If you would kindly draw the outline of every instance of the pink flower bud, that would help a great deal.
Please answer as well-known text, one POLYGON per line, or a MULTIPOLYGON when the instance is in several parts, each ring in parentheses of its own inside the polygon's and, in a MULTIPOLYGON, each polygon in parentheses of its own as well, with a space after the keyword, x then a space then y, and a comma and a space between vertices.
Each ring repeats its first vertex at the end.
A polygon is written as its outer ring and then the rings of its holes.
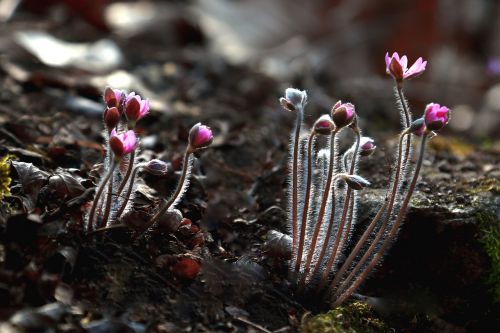
POLYGON ((370 156, 375 151, 376 147, 376 146, 373 139, 368 137, 361 137, 360 142, 360 155, 363 156, 370 156))
POLYGON ((388 52, 387 52, 385 56, 386 70, 387 74, 391 75, 398 82, 418 76, 424 72, 426 68, 427 61, 423 61, 421 57, 409 68, 407 68, 408 62, 406 55, 405 55, 400 58, 397 52, 394 52, 390 58, 388 52))
POLYGON ((426 106, 424 115, 425 125, 430 131, 437 131, 441 129, 448 123, 449 119, 450 110, 446 107, 435 103, 431 103, 426 106))
POLYGON ((119 134, 118 135, 115 129, 110 133, 109 145, 116 157, 121 158, 122 156, 132 152, 135 148, 136 142, 136 137, 134 131, 130 130, 119 134))
POLYGON ((335 126, 330 116, 326 114, 321 116, 321 117, 317 119, 313 127, 313 129, 316 133, 324 135, 328 135, 334 130, 335 126))
POLYGON ((171 170, 171 166, 167 163, 163 161, 157 159, 153 159, 144 164, 144 170, 149 173, 156 176, 163 176, 167 174, 171 170))
POLYGON ((357 175, 349 175, 347 174, 342 177, 343 179, 350 188, 354 190, 360 190, 372 184, 368 181, 362 177, 357 175))
POLYGON ((333 107, 331 112, 333 121, 335 123, 336 127, 341 128, 349 125, 353 120, 355 116, 355 109, 353 104, 349 103, 343 103, 339 100, 333 107))
POLYGON ((149 111, 149 100, 143 100, 140 95, 137 95, 133 92, 126 97, 125 108, 125 114, 128 120, 132 122, 135 122, 144 117, 149 111))
POLYGON ((103 116, 104 122, 108 130, 109 131, 110 131, 115 128, 118 124, 120 120, 120 114, 119 110, 115 107, 110 107, 112 108, 107 108, 104 112, 103 116))
POLYGON ((189 144, 192 149, 197 149, 204 148, 210 145, 213 140, 213 136, 212 132, 210 128, 200 123, 196 123, 191 129, 189 133, 189 144))
POLYGON ((104 93, 104 100, 107 106, 111 108, 112 107, 119 107, 120 103, 121 103, 124 96, 124 92, 118 89, 113 89, 109 87, 106 87, 104 93))

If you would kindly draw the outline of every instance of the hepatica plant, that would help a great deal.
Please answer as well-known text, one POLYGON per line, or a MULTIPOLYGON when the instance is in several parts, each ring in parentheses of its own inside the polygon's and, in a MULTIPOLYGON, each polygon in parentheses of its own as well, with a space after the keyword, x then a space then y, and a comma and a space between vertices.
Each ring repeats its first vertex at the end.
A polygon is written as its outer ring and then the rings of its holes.
MULTIPOLYGON (((107 150, 103 173, 90 209, 86 218, 85 229, 89 232, 100 230, 105 230, 116 225, 124 225, 119 222, 132 207, 137 173, 141 170, 156 175, 165 175, 168 170, 168 164, 156 159, 141 163, 136 162, 136 151, 139 145, 139 140, 134 131, 137 122, 149 113, 149 102, 133 92, 127 95, 122 90, 106 88, 104 94, 104 100, 106 108, 103 114, 104 123, 106 128, 107 150)), ((142 227, 145 230, 154 225, 170 212, 181 214, 174 209, 189 185, 189 179, 194 158, 193 153, 210 145, 213 139, 212 133, 209 127, 199 123, 190 128, 188 144, 185 151, 180 179, 174 192, 142 227)))
POLYGON ((435 103, 428 104, 422 117, 414 120, 402 90, 406 81, 423 73, 427 63, 420 58, 408 69, 408 57, 395 54, 385 57, 387 73, 395 80, 395 93, 403 127, 399 137, 396 159, 387 193, 377 212, 362 234, 354 239, 352 231, 357 221, 356 210, 358 203, 358 191, 370 185, 370 181, 358 174, 358 159, 372 153, 376 148, 373 138, 363 137, 358 122, 358 116, 353 104, 339 101, 332 107, 331 112, 320 117, 307 134, 302 125, 307 98, 306 92, 291 88, 287 89, 280 101, 283 108, 296 114, 296 124, 291 137, 289 177, 289 223, 292 242, 292 257, 290 269, 300 291, 306 290, 321 293, 328 290, 332 296, 334 306, 339 305, 355 292, 380 261, 383 255, 396 236, 400 227, 417 182, 422 163, 427 140, 446 125, 450 116, 450 109, 435 103), (338 137, 341 131, 350 131, 354 137, 354 144, 342 154, 339 153, 338 137), (417 161, 413 162, 412 141, 420 140, 417 161), (327 139, 318 140, 322 136, 327 139))

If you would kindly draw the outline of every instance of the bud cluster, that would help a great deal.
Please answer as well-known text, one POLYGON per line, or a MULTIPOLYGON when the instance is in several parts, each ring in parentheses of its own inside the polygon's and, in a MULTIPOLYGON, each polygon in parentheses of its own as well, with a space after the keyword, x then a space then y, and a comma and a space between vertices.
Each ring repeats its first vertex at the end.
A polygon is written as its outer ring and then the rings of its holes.
MULTIPOLYGON (((103 113, 103 118, 108 136, 108 150, 107 162, 103 164, 105 169, 86 221, 86 231, 93 231, 102 227, 109 227, 118 223, 123 214, 127 213, 133 204, 133 194, 135 190, 135 180, 138 172, 142 170, 155 176, 164 176, 171 172, 169 163, 156 159, 135 165, 135 152, 138 145, 135 129, 137 122, 148 114, 150 109, 149 101, 134 92, 128 94, 118 89, 114 89, 107 87, 103 96, 106 107, 103 113)), ((190 131, 189 140, 185 155, 181 179, 174 194, 157 212, 153 218, 145 223, 142 229, 146 229, 159 219, 164 219, 164 215, 175 210, 175 205, 181 198, 188 185, 193 158, 192 153, 209 146, 213 140, 212 130, 206 126, 197 122, 190 131)))
POLYGON ((422 117, 414 121, 402 91, 404 81, 419 76, 425 71, 427 62, 420 58, 408 69, 408 58, 394 53, 390 58, 388 52, 385 57, 386 71, 394 79, 404 127, 399 137, 398 153, 387 195, 379 210, 362 235, 356 240, 352 232, 357 221, 358 191, 370 186, 370 181, 357 174, 358 158, 372 155, 376 149, 375 141, 371 138, 362 136, 358 123, 358 116, 353 104, 339 101, 332 107, 330 113, 323 115, 317 119, 308 135, 300 134, 304 108, 307 100, 307 92, 291 88, 287 89, 284 97, 280 98, 280 104, 284 109, 297 113, 297 126, 293 135, 290 155, 289 198, 290 250, 278 252, 274 247, 281 243, 282 237, 269 242, 270 253, 291 253, 290 269, 293 277, 298 283, 299 292, 315 290, 320 293, 328 282, 335 306, 342 303, 356 290, 378 263, 385 250, 396 236, 417 182, 426 142, 447 124, 450 118, 450 109, 435 103, 428 104, 422 117), (337 134, 345 129, 350 129, 355 138, 354 144, 341 155, 338 151, 337 134), (415 167, 411 165, 413 151, 410 147, 412 138, 421 137, 420 154, 415 167), (329 138, 326 143, 315 138, 318 134, 329 138), (401 185, 406 182, 410 185, 406 188, 401 185))

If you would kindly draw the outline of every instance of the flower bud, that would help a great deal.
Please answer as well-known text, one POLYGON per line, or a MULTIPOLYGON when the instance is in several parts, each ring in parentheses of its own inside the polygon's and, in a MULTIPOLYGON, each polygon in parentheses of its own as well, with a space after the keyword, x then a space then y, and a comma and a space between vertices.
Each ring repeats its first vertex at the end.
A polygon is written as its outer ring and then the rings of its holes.
POLYGON ((372 155, 376 148, 376 146, 373 139, 368 137, 361 137, 360 142, 360 150, 359 154, 362 156, 368 156, 372 155))
POLYGON ((314 132, 320 134, 324 135, 328 135, 334 130, 335 126, 330 116, 326 114, 318 118, 314 124, 313 129, 314 132))
POLYGON ((156 159, 154 159, 144 164, 143 169, 150 174, 157 176, 163 176, 167 174, 170 170, 171 169, 169 164, 163 161, 156 159))
POLYGON ((109 131, 113 130, 118 124, 120 120, 120 114, 119 110, 115 107, 110 107, 112 108, 107 108, 104 112, 103 116, 104 122, 108 130, 109 131))
POLYGON ((354 106, 350 103, 343 103, 339 100, 334 106, 331 112, 333 121, 338 129, 349 125, 353 120, 355 116, 355 110, 354 106))
POLYGON ((426 127, 424 118, 419 118, 412 122, 407 132, 413 134, 417 136, 421 136, 424 134, 426 127))
POLYGON ((266 236, 267 239, 263 246, 264 250, 269 257, 277 258, 285 260, 290 260, 292 257, 292 240, 290 236, 282 233, 275 230, 269 230, 266 236))
POLYGON ((125 114, 129 122, 135 122, 144 117, 149 111, 149 100, 142 100, 141 96, 137 95, 133 92, 127 96, 125 104, 125 114))
POLYGON ((183 218, 183 216, 180 210, 176 209, 171 209, 173 210, 169 210, 162 215, 158 221, 158 228, 169 232, 173 232, 177 231, 181 224, 181 222, 183 218))
POLYGON ((363 177, 356 175, 349 175, 347 174, 342 176, 342 178, 351 189, 356 190, 360 190, 370 185, 370 182, 363 178, 363 177))
POLYGON ((445 106, 441 106, 436 103, 431 103, 426 106, 424 115, 425 125, 429 131, 437 131, 441 129, 448 123, 449 119, 450 110, 445 106))
POLYGON ((189 144, 192 149, 199 149, 204 148, 210 145, 213 140, 213 136, 212 132, 210 128, 200 123, 196 123, 191 129, 189 133, 189 144))
POLYGON ((120 103, 121 103, 124 96, 124 94, 121 90, 117 89, 113 89, 109 87, 106 87, 104 93, 104 100, 107 106, 111 108, 112 107, 119 107, 120 103))
POLYGON ((304 107, 307 101, 307 92, 303 91, 293 88, 287 88, 285 92, 285 97, 280 98, 280 103, 285 110, 291 111, 295 111, 304 107))
POLYGON ((135 149, 136 141, 136 137, 134 131, 130 130, 119 134, 118 135, 115 129, 110 133, 109 145, 111 149, 117 158, 121 158, 122 156, 131 152, 135 149))

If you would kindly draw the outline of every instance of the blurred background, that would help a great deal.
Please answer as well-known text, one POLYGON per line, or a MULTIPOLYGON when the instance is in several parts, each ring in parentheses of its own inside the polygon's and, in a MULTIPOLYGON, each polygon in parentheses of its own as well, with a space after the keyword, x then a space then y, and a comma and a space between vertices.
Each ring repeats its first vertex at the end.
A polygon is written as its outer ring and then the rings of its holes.
MULTIPOLYGON (((355 102, 362 117, 384 128, 388 119, 397 122, 391 90, 393 82, 385 73, 384 54, 395 51, 408 55, 411 63, 420 56, 429 61, 427 71, 419 78, 408 83, 406 92, 416 114, 420 114, 427 102, 437 102, 453 108, 453 118, 448 130, 482 145, 492 147, 500 136, 500 2, 493 0, 425 0, 411 1, 389 0, 315 0, 307 1, 273 0, 114 1, 110 0, 0 0, 0 19, 2 27, 0 35, 1 71, 16 81, 78 89, 78 95, 85 95, 88 87, 100 89, 107 84, 131 90, 137 90, 151 97, 154 110, 161 112, 189 112, 186 101, 195 101, 211 94, 211 82, 204 81, 206 76, 219 74, 225 85, 233 85, 235 94, 255 89, 245 76, 245 71, 223 78, 227 66, 240 66, 269 77, 275 82, 269 86, 278 96, 284 87, 291 85, 310 91, 312 108, 328 110, 338 97, 355 102), (168 90, 172 85, 178 87, 176 91, 168 90)), ((270 105, 277 107, 277 101, 269 99, 270 105)))

